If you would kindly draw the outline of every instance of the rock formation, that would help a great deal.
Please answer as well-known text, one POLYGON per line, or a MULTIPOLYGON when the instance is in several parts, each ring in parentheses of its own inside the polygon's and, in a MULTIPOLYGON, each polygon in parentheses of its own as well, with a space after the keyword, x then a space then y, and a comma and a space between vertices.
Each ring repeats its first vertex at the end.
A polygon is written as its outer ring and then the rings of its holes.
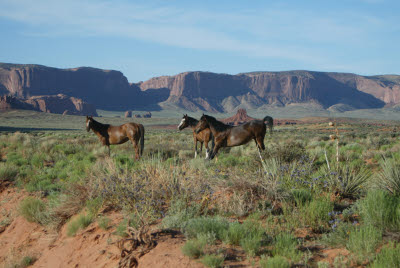
POLYGON ((186 72, 173 76, 166 76, 156 77, 144 82, 134 83, 129 83, 127 79, 121 72, 85 67, 69 69, 59 69, 36 65, 8 64, 0 63, 0 95, 10 95, 21 98, 27 98, 34 96, 65 94, 95 105, 100 109, 125 111, 135 109, 157 110, 163 108, 182 108, 193 111, 230 112, 239 108, 252 109, 261 108, 265 105, 283 106, 294 103, 312 103, 320 105, 326 109, 330 107, 334 110, 347 110, 365 108, 380 108, 384 106, 394 106, 400 104, 400 76, 396 75, 364 76, 346 73, 334 73, 303 71, 269 72, 257 72, 232 75, 207 72, 186 72))
POLYGON ((368 77, 351 74, 346 74, 300 71, 290 71, 288 72, 266 72, 246 73, 235 75, 219 74, 204 72, 188 72, 179 74, 175 76, 166 76, 154 78, 138 84, 142 90, 146 91, 155 89, 170 90, 168 100, 161 104, 165 106, 172 104, 178 107, 190 110, 204 110, 212 112, 229 112, 234 110, 238 107, 253 109, 266 105, 276 105, 281 106, 293 103, 317 103, 326 108, 336 104, 345 104, 355 108, 379 108, 389 103, 400 103, 400 76, 391 76, 389 84, 388 76, 368 77))
POLYGON ((33 110, 51 113, 56 113, 66 115, 66 114, 73 115, 90 115, 97 116, 96 110, 94 106, 83 101, 83 100, 76 98, 67 96, 62 94, 56 95, 36 96, 25 99, 9 96, 4 96, 0 97, 0 110, 15 109, 24 109, 33 110))
POLYGON ((244 109, 238 109, 237 113, 233 116, 225 119, 220 120, 226 124, 233 125, 239 125, 245 123, 249 121, 255 120, 255 118, 250 117, 247 115, 247 111, 244 109))
POLYGON ((124 115, 125 118, 129 118, 132 117, 132 111, 126 111, 124 115))

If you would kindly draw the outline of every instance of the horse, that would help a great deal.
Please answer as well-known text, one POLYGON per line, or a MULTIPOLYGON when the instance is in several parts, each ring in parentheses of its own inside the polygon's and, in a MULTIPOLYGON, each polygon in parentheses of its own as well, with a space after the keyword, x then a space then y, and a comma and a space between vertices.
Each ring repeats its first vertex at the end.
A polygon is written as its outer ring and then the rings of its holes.
POLYGON ((227 125, 217 120, 214 117, 203 114, 201 118, 195 131, 197 133, 201 132, 203 129, 210 128, 211 131, 214 137, 215 146, 211 153, 210 158, 213 159, 218 152, 219 149, 223 147, 231 147, 243 145, 247 143, 253 139, 256 143, 260 159, 263 160, 261 153, 262 150, 265 150, 264 139, 266 132, 266 128, 265 121, 267 121, 269 125, 271 121, 269 116, 265 116, 263 120, 254 120, 238 126, 233 126, 227 125))
POLYGON ((110 145, 122 144, 130 140, 132 143, 135 150, 135 160, 139 160, 142 155, 144 147, 144 135, 145 131, 143 125, 134 123, 128 123, 118 126, 114 126, 107 124, 103 124, 94 120, 92 116, 86 116, 86 129, 88 132, 91 130, 97 135, 100 141, 103 145, 108 147, 108 153, 110 157, 110 145), (139 146, 139 141, 140 143, 140 149, 139 146))
POLYGON ((265 122, 266 122, 269 129, 271 135, 272 135, 273 129, 273 118, 270 116, 265 116, 263 120, 265 122))
POLYGON ((197 156, 197 143, 199 140, 200 144, 200 151, 201 153, 203 147, 203 143, 204 143, 206 150, 206 160, 209 156, 209 152, 210 152, 208 145, 209 141, 212 140, 211 149, 212 150, 214 146, 214 141, 212 135, 212 134, 209 128, 204 129, 198 133, 195 132, 196 127, 199 122, 197 119, 190 117, 186 114, 187 115, 183 115, 183 117, 179 125, 178 126, 178 130, 183 130, 184 128, 191 127, 193 131, 194 144, 196 145, 194 146, 195 152, 195 159, 197 156))

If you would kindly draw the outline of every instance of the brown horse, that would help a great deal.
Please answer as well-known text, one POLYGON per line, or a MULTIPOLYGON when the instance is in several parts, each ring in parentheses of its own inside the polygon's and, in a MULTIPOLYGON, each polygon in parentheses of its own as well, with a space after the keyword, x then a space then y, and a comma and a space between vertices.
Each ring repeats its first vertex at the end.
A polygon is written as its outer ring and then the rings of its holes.
POLYGON ((200 151, 202 151, 203 143, 204 143, 206 150, 206 160, 209 156, 209 152, 210 152, 208 145, 208 144, 211 139, 212 143, 211 146, 211 150, 213 149, 214 145, 212 134, 209 128, 204 129, 198 133, 195 132, 195 130, 199 121, 194 118, 190 117, 186 114, 187 115, 183 115, 181 122, 178 126, 178 128, 180 131, 187 127, 191 127, 193 131, 193 135, 195 147, 194 146, 195 152, 195 159, 197 156, 197 143, 199 140, 200 144, 200 151))
POLYGON ((108 147, 108 151, 110 156, 110 145, 122 144, 130 140, 135 148, 135 159, 138 160, 142 155, 144 147, 144 128, 142 124, 131 123, 127 123, 119 126, 112 126, 108 124, 103 124, 94 120, 92 116, 86 116, 86 129, 89 133, 90 129, 98 136, 103 145, 108 147), (139 149, 139 147, 139 140, 141 145, 139 149))
POLYGON ((256 143, 260 158, 263 159, 261 154, 261 150, 265 150, 264 139, 266 132, 266 128, 265 121, 270 121, 269 116, 267 116, 262 120, 254 120, 246 123, 239 126, 233 126, 227 125, 215 119, 214 117, 203 114, 199 122, 198 127, 194 130, 198 133, 206 128, 210 128, 215 140, 215 145, 213 151, 211 152, 210 159, 213 159, 218 152, 221 147, 230 147, 239 146, 247 143, 253 139, 256 143))

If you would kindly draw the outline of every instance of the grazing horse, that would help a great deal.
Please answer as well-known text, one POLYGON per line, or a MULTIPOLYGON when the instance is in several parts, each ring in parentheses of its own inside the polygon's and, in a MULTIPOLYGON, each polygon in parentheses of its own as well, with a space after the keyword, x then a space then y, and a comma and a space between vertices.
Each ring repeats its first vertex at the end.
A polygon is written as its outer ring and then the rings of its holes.
POLYGON ((272 135, 273 127, 273 118, 270 116, 265 116, 263 120, 265 122, 266 122, 268 127, 270 131, 271 136, 272 135))
POLYGON ((266 116, 263 120, 254 120, 238 126, 233 126, 227 125, 215 119, 214 117, 203 114, 199 122, 198 127, 194 130, 198 133, 206 128, 210 128, 215 140, 215 145, 213 151, 211 152, 210 159, 213 159, 218 152, 221 147, 232 147, 242 145, 247 143, 253 139, 256 143, 260 158, 262 160, 261 150, 265 150, 264 139, 266 132, 266 128, 265 121, 269 121, 270 116, 266 116))
POLYGON ((208 145, 208 143, 211 139, 212 143, 211 146, 211 150, 213 149, 214 145, 214 143, 211 131, 208 127, 204 129, 198 133, 195 132, 195 130, 199 121, 194 118, 190 117, 186 114, 187 115, 183 115, 181 122, 178 126, 178 128, 180 131, 187 127, 191 127, 193 131, 193 135, 195 147, 194 146, 195 152, 195 159, 197 156, 197 143, 199 140, 200 144, 200 151, 202 151, 203 143, 204 143, 206 150, 206 160, 209 156, 209 152, 210 152, 208 145))
POLYGON ((86 129, 89 133, 90 129, 98 136, 103 145, 108 147, 108 152, 110 157, 110 145, 122 144, 130 140, 135 148, 135 159, 138 160, 142 155, 144 147, 144 128, 142 124, 131 123, 127 123, 119 126, 114 126, 107 124, 103 124, 94 120, 92 116, 86 116, 86 129), (139 140, 140 142, 140 149, 139 146, 139 140))

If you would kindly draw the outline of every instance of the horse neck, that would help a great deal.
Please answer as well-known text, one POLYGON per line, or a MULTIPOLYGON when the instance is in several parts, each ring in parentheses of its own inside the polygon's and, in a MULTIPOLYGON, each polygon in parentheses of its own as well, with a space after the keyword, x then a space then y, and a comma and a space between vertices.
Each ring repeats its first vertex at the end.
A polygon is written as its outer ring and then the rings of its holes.
POLYGON ((194 130, 197 125, 199 121, 194 118, 188 117, 189 121, 188 119, 188 126, 192 128, 194 130))
POLYGON ((91 128, 96 134, 100 133, 105 130, 108 129, 109 125, 107 124, 103 124, 94 120, 93 119, 91 128))
POLYGON ((216 120, 207 120, 209 127, 214 137, 217 134, 223 132, 232 127, 227 125, 226 125, 223 123, 216 120))

